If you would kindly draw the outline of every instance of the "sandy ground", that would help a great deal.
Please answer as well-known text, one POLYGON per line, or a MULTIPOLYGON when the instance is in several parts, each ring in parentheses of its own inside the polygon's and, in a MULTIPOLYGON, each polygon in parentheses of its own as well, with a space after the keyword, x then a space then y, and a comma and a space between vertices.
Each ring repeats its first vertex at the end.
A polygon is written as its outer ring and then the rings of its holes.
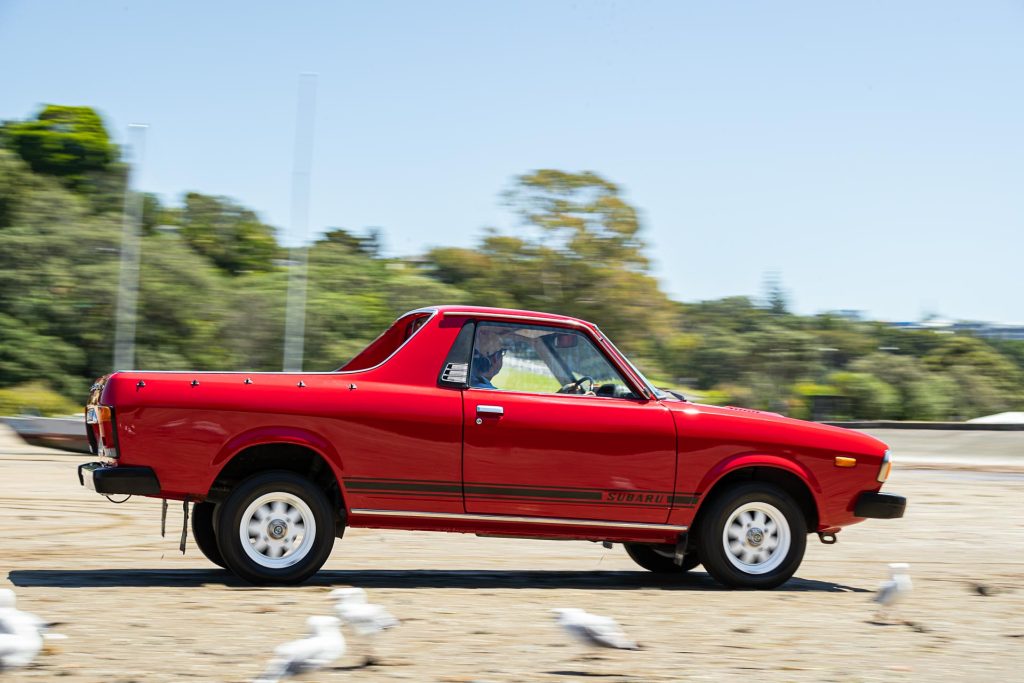
POLYGON ((610 551, 592 543, 487 539, 462 535, 350 530, 320 574, 308 585, 292 588, 252 588, 207 563, 191 542, 184 558, 177 552, 182 510, 171 507, 168 538, 159 537, 159 501, 137 498, 119 506, 79 487, 74 470, 81 458, 28 447, 0 447, 0 538, 5 539, 6 582, 18 594, 19 606, 62 624, 56 629, 70 637, 56 651, 42 653, 32 667, 0 673, 3 681, 248 681, 259 672, 276 644, 301 636, 308 615, 331 613, 328 591, 342 585, 360 585, 403 620, 402 626, 379 639, 380 666, 362 668, 359 644, 350 637, 348 654, 334 669, 300 677, 304 681, 669 681, 712 680, 824 681, 1019 680, 1024 666, 1024 518, 1024 477, 1020 474, 897 470, 887 489, 909 496, 908 515, 902 520, 870 521, 842 531, 838 545, 825 546, 812 539, 798 577, 773 592, 723 591, 700 570, 669 581, 636 568, 618 545, 610 551), (589 660, 556 629, 548 609, 568 605, 615 617, 646 648, 638 652, 604 652, 589 660), (872 595, 892 561, 911 562, 915 590, 888 625, 873 623, 872 595), (991 596, 980 595, 974 584, 988 586, 991 596))

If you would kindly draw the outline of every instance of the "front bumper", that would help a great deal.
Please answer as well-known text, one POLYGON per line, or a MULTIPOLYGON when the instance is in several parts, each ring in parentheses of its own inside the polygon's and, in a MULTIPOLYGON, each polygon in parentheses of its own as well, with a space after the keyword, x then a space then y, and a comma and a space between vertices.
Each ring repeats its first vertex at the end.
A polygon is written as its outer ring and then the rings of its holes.
POLYGON ((860 495, 855 503, 854 516, 866 518, 891 519, 903 517, 906 505, 906 498, 898 495, 878 492, 865 492, 860 495))
POLYGON ((90 462, 78 466, 78 477, 81 485, 102 494, 158 495, 160 491, 160 485, 157 477, 152 468, 139 466, 111 467, 99 462, 90 462))

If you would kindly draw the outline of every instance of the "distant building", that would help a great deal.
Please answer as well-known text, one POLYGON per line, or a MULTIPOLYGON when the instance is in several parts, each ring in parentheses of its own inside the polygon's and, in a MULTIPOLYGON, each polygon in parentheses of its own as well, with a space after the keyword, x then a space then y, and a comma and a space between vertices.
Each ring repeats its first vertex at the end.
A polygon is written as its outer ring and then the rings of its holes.
POLYGON ((864 311, 852 309, 842 309, 829 311, 826 313, 831 316, 847 320, 853 322, 860 322, 866 319, 864 311))
POLYGON ((888 325, 899 329, 918 330, 930 330, 941 333, 954 334, 969 334, 983 338, 1015 340, 1024 340, 1024 323, 993 323, 977 321, 956 321, 936 319, 930 319, 925 321, 915 322, 893 322, 888 325))

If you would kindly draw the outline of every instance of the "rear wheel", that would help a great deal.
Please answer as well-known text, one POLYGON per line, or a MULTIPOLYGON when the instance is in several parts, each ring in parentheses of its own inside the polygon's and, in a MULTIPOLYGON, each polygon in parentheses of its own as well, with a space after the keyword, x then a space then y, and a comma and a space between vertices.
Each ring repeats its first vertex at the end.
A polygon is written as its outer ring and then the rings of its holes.
POLYGON ((656 573, 671 574, 685 573, 699 566, 701 562, 696 551, 685 553, 681 567, 675 563, 675 546, 669 545, 660 545, 625 543, 624 547, 630 558, 643 568, 656 573))
POLYGON ((215 528, 216 504, 209 502, 201 502, 193 504, 191 516, 191 527, 193 538, 199 549, 208 560, 223 568, 227 568, 217 543, 215 528))
POLYGON ((718 581, 733 588, 774 588, 788 580, 800 566, 806 547, 807 529, 804 515, 800 508, 786 492, 774 485, 763 482, 749 482, 729 489, 710 502, 710 507, 702 513, 699 526, 698 547, 704 568, 718 581))
POLYGON ((240 483, 222 504, 217 522, 218 546, 228 568, 242 578, 254 583, 292 584, 302 582, 318 571, 330 554, 335 539, 335 517, 326 494, 309 480, 292 472, 276 470, 255 475, 240 483))

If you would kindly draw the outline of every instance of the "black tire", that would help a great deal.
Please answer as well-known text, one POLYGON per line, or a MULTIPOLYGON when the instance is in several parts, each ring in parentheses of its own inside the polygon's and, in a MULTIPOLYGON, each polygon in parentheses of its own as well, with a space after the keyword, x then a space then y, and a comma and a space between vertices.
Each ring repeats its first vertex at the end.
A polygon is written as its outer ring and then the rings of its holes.
POLYGON ((227 568, 217 543, 214 520, 217 506, 211 502, 201 502, 193 504, 191 512, 191 529, 193 538, 198 548, 209 561, 223 568, 227 568))
POLYGON ((800 508, 788 494, 777 486, 763 482, 749 482, 730 488, 710 501, 708 509, 702 511, 698 531, 698 550, 704 567, 713 578, 729 587, 747 589, 771 589, 783 584, 795 573, 803 558, 806 547, 807 529, 805 517, 800 508), (745 506, 752 506, 770 517, 779 516, 774 530, 768 523, 751 521, 744 512, 731 525, 736 531, 737 537, 732 543, 737 549, 731 551, 726 546, 726 526, 737 512, 745 506), (773 538, 779 542, 774 551, 767 548, 773 538), (786 543, 782 541, 783 525, 784 521, 788 537, 786 543), (750 522, 745 531, 744 522, 750 522), (747 557, 754 561, 745 563, 747 557))
POLYGON ((221 505, 217 527, 218 546, 228 569, 248 582, 259 584, 294 584, 302 582, 317 572, 330 555, 335 540, 335 516, 326 494, 311 481, 290 471, 275 470, 254 475, 240 483, 221 505), (289 538, 296 539, 295 534, 301 534, 302 540, 283 556, 274 558, 272 548, 267 548, 267 543, 287 544, 289 538), (254 542, 250 539, 248 549, 244 547, 241 535, 243 524, 249 537, 249 521, 266 524, 254 542), (260 510, 269 511, 275 500, 284 502, 283 509, 257 520, 260 510), (267 508, 262 504, 244 521, 248 509, 264 496, 267 508), (306 535, 309 525, 315 525, 315 533, 306 535), (260 541, 268 551, 259 550, 260 541), (293 512, 300 520, 292 519, 293 512))
POLYGON ((640 567, 659 574, 680 574, 690 571, 701 564, 697 551, 690 551, 684 555, 682 565, 677 565, 674 560, 675 545, 658 545, 627 543, 623 545, 627 553, 640 567))

